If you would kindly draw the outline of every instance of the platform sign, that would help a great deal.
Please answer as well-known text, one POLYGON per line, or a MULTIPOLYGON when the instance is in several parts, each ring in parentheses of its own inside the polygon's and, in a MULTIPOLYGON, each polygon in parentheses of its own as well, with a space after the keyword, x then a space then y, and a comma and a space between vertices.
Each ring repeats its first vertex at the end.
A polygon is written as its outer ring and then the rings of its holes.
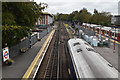
POLYGON ((3 60, 4 62, 9 59, 9 51, 8 47, 7 47, 3 49, 3 60))

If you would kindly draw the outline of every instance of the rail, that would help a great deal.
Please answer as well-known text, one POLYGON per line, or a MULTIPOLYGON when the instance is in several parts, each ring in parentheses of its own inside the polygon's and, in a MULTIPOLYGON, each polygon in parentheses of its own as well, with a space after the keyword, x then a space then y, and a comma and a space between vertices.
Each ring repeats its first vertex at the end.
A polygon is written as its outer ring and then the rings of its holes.
POLYGON ((52 30, 49 36, 45 42, 37 55, 33 61, 28 69, 24 75, 23 74, 22 80, 28 80, 29 78, 34 79, 38 69, 43 59, 49 45, 51 41, 55 31, 54 29, 53 32, 52 30))

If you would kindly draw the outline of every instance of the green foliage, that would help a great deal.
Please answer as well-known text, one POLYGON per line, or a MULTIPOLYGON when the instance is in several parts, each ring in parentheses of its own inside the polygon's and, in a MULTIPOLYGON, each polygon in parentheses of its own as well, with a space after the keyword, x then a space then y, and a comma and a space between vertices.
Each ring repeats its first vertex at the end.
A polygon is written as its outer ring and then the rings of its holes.
POLYGON ((107 26, 111 24, 111 14, 108 12, 98 12, 98 10, 96 9, 94 9, 94 14, 92 14, 89 12, 88 11, 86 8, 83 8, 83 9, 78 12, 79 11, 74 11, 70 14, 64 14, 60 13, 62 14, 57 14, 57 20, 70 21, 77 21, 83 23, 83 22, 87 23, 91 23, 105 25, 107 26))
POLYGON ((29 29, 31 29, 29 27, 21 26, 10 26, 4 25, 6 26, 2 26, 2 46, 5 47, 7 43, 7 46, 11 47, 11 46, 15 45, 15 44, 20 42, 21 39, 28 36, 29 35, 30 35, 29 29))
POLYGON ((9 24, 7 25, 12 25, 16 24, 14 15, 11 14, 13 13, 7 12, 3 12, 2 16, 3 18, 2 23, 4 24, 2 25, 9 24))
POLYGON ((42 2, 39 6, 37 3, 33 2, 3 2, 2 5, 2 10, 3 14, 2 18, 3 20, 2 24, 5 25, 5 24, 12 25, 16 25, 27 26, 31 27, 34 26, 35 23, 42 12, 42 10, 46 8, 47 6, 47 4, 43 3, 42 2))
POLYGON ((100 12, 102 13, 97 13, 93 14, 92 21, 90 22, 94 23, 108 26, 109 25, 111 24, 111 16, 109 12, 100 12))
POLYGON ((37 4, 36 2, 3 2, 2 5, 2 26, 3 24, 2 29, 2 47, 5 47, 6 45, 10 47, 20 42, 20 40, 29 35, 30 35, 31 31, 30 33, 30 29, 32 29, 35 24, 35 23, 38 19, 42 13, 42 9, 43 11, 48 5, 44 3, 37 4))

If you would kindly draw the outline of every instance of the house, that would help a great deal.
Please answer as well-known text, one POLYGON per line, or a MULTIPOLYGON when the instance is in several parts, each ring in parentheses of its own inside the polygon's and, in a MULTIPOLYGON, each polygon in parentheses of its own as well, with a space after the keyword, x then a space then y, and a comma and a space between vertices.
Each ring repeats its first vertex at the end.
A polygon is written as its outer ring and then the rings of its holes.
POLYGON ((111 23, 115 25, 119 25, 120 27, 120 15, 116 15, 112 17, 111 22, 111 23))
POLYGON ((54 20, 54 19, 53 15, 50 14, 46 12, 43 12, 42 14, 42 18, 39 18, 36 24, 37 25, 49 25, 53 24, 54 20))

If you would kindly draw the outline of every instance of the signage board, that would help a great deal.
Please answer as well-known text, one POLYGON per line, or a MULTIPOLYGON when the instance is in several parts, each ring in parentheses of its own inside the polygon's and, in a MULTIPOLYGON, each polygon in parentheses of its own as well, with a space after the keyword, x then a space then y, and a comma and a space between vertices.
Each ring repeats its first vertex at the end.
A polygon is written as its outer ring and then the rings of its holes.
POLYGON ((4 48, 3 49, 3 60, 4 62, 9 59, 9 51, 8 47, 4 48))

